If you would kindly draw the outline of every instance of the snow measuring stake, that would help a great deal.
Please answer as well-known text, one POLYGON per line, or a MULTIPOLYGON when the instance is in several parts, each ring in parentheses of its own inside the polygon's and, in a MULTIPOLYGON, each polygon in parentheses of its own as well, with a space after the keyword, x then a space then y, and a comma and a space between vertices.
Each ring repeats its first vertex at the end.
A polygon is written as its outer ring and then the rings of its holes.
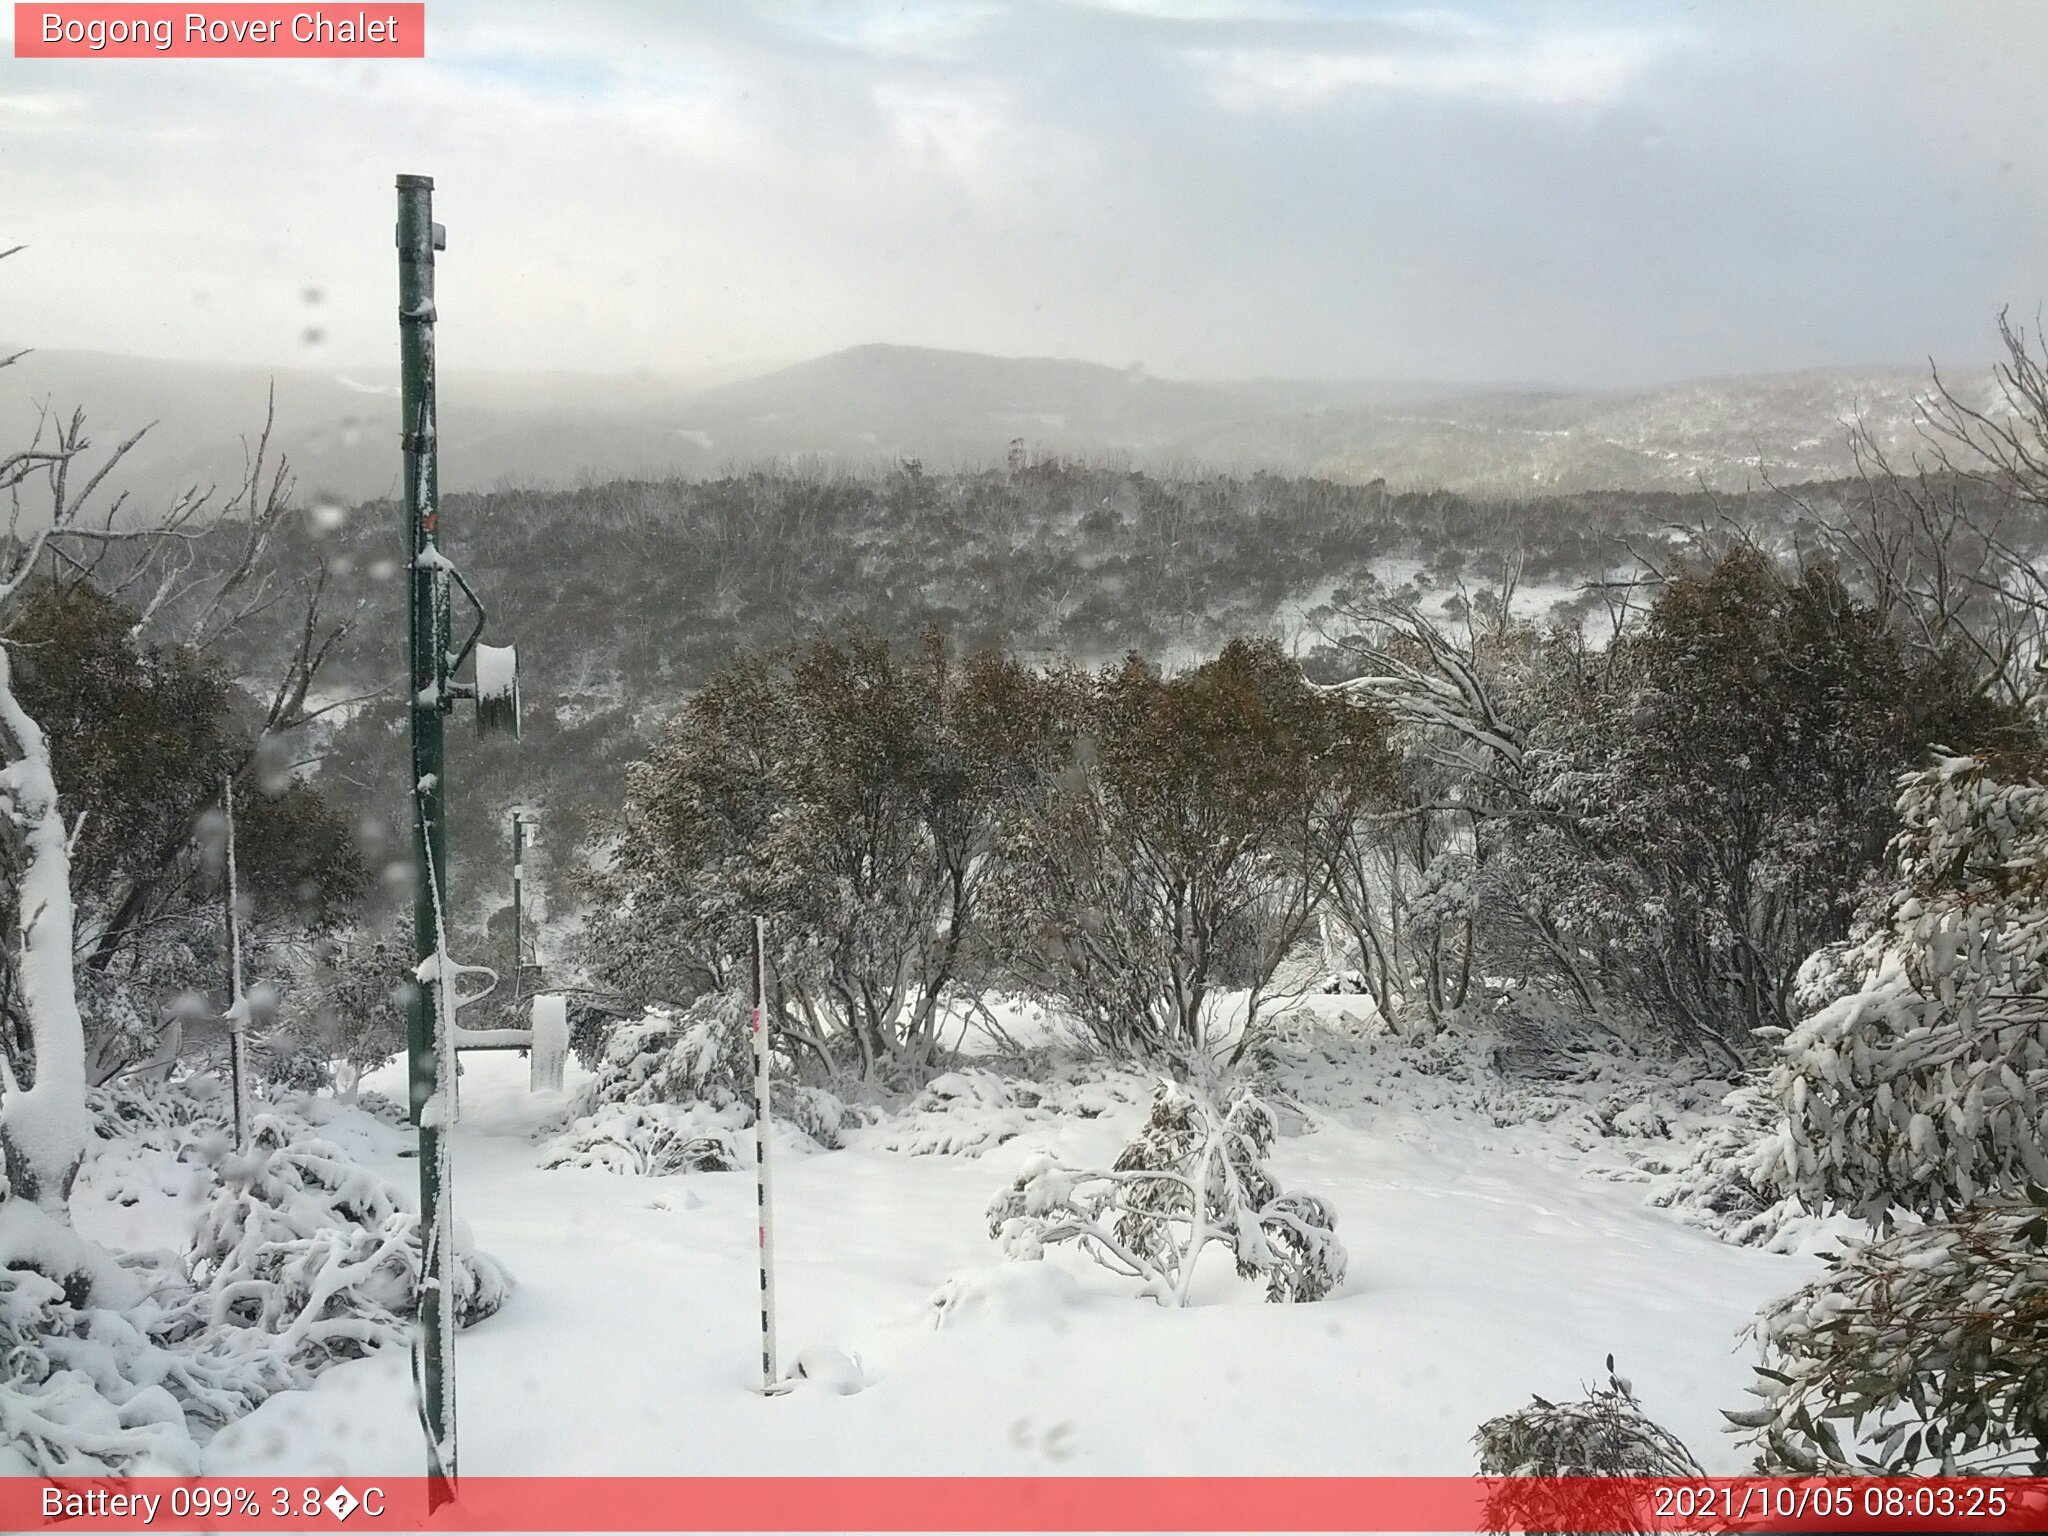
POLYGON ((448 888, 444 722, 459 698, 474 699, 479 730, 518 730, 517 661, 511 647, 479 647, 486 617, 482 604, 440 548, 435 356, 435 252, 445 248, 445 232, 432 218, 432 178, 402 174, 397 179, 397 255, 399 263, 402 475, 408 549, 410 730, 415 873, 414 931, 416 968, 408 1015, 409 1107, 418 1135, 421 1257, 414 1373, 427 1443, 430 1508, 450 1499, 456 1471, 455 1382, 451 1350, 455 1328, 449 1151, 455 1108, 456 978, 460 970, 448 953, 448 888), (452 647, 451 605, 458 591, 473 611, 473 626, 459 647, 452 647), (456 673, 474 656, 473 682, 456 681, 456 673))
POLYGON ((772 1395, 788 1390, 788 1384, 778 1380, 773 1267, 773 1228, 770 1147, 772 1136, 770 1078, 770 1047, 767 1018, 765 919, 756 915, 751 921, 749 979, 751 1033, 755 1057, 755 1094, 757 1145, 757 1198, 762 1360, 762 1393, 772 1395))

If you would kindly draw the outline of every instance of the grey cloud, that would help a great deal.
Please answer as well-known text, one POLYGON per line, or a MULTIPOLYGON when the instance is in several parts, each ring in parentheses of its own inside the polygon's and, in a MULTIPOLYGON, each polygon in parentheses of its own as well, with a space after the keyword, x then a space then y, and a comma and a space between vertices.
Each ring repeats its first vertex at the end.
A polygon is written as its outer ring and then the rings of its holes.
POLYGON ((31 246, 0 282, 0 340, 265 363, 374 361, 388 351, 390 175, 402 169, 435 173, 451 241, 444 346, 482 368, 679 369, 809 355, 868 340, 1094 358, 1192 377, 1276 373, 1633 382, 1719 372, 1983 355, 1998 305, 2036 305, 2048 175, 2035 152, 2048 120, 2031 75, 2048 27, 2026 5, 1462 6, 1405 9, 1224 0, 901 6, 463 5, 437 0, 423 65, 14 61, 0 84, 0 233, 31 246), (320 288, 318 357, 308 357, 306 287, 320 288))

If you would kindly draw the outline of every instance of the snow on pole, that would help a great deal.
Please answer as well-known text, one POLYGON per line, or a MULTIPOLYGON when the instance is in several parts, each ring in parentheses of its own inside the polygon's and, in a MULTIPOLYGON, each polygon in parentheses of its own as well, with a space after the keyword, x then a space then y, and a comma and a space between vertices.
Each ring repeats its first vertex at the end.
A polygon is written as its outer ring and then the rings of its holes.
POLYGON ((247 1027, 251 1018, 245 994, 238 903, 238 886, 235 853, 235 818, 232 776, 223 781, 223 807, 225 823, 223 904, 228 953, 228 1007, 225 1017, 229 1030, 229 1059, 234 1141, 238 1151, 246 1149, 248 1116, 247 1027))
POLYGON ((757 1199, 762 1351, 762 1391, 769 1395, 785 1389, 777 1378, 772 1225, 770 1050, 766 1018, 765 955, 765 920, 758 916, 752 918, 750 979, 751 1021, 756 1064, 757 1199))
POLYGON ((445 924, 446 856, 444 714, 452 705, 449 678, 449 567, 440 550, 437 418, 435 404, 435 251, 445 247, 445 234, 432 218, 432 178, 404 174, 397 180, 401 409, 404 495, 408 545, 410 725, 414 863, 414 951, 417 983, 408 1010, 409 1103, 418 1138, 421 1255, 414 1373, 427 1454, 429 1512, 450 1500, 456 1475, 455 1387, 453 1366, 452 1217, 448 1199, 454 1082, 453 1045, 445 924))
POLYGON ((562 1088, 570 1036, 565 997, 558 993, 541 993, 534 996, 531 1003, 530 1068, 530 1088, 534 1092, 558 1091, 562 1088))
POLYGON ((516 737, 520 734, 518 672, 516 647, 479 644, 474 649, 474 681, 479 733, 508 732, 516 737))

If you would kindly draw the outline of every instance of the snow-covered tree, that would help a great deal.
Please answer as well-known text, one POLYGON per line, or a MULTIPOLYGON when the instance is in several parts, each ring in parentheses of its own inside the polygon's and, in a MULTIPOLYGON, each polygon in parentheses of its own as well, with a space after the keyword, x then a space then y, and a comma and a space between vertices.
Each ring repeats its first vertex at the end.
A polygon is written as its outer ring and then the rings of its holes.
POLYGON ((1767 1466, 2048 1471, 2048 1072, 2048 790, 2039 753, 1944 759, 1904 781, 1897 883, 1883 921, 1857 943, 1818 955, 1805 980, 1816 1009, 1785 1037, 1768 1082, 1783 1121, 1745 1157, 1746 1177, 1768 1193, 1860 1215, 1886 1235, 1847 1246, 1828 1273, 1765 1311, 1757 1327, 1767 1355, 1755 1389, 1763 1405, 1729 1417, 1757 1437, 1767 1466))
POLYGON ((354 927, 320 937, 312 947, 311 961, 285 993, 277 1026, 263 1045, 268 1057, 280 1064, 299 1057, 317 1065, 320 1082, 332 1082, 342 1095, 352 1097, 363 1074, 380 1067, 406 1048, 406 1015, 415 981, 410 916, 374 928, 354 927))
POLYGON ((1032 988, 1057 999, 1115 1054, 1189 1058, 1224 1040, 1217 1005, 1227 988, 1248 993, 1232 1049, 1240 1054, 1255 1037, 1259 1009, 1281 961, 1303 940, 1336 883, 1346 836, 1356 816, 1387 793, 1393 775, 1383 716, 1316 691, 1275 643, 1234 640, 1216 658, 1171 678, 1137 656, 1097 676, 1070 673, 1061 678, 1065 769, 1042 780, 1004 827, 994 901, 1010 967, 1032 988))
POLYGON ((1566 626, 1541 635, 1500 630, 1462 649, 1418 617, 1368 633, 1353 647, 1365 670, 1342 686, 1393 709, 1415 737, 1415 749, 1459 772, 1453 802, 1470 828, 1440 854, 1435 883, 1471 928, 1481 974, 1541 990, 1598 1020, 1647 1025, 1665 1042, 1747 1064, 1759 1051, 1758 1031, 1786 1027, 1793 978, 1813 949, 1841 939, 1897 825, 1894 780, 1937 743, 1965 750, 2016 739, 2017 713, 1981 694, 1962 659, 1911 648, 1826 565, 1786 568, 1745 543, 1664 575, 1648 608, 1600 649, 1566 626))
POLYGON ((2012 1191, 2028 1180, 2048 1185, 2048 791, 2027 760, 1948 757, 1906 780, 1899 802, 1904 828, 1897 842, 1899 880, 1886 923, 1855 946, 1815 958, 1836 974, 1835 995, 1789 1032, 1770 1075, 1772 1092, 1786 1112, 1774 1182, 1814 1204, 1847 1207, 1884 1224, 1896 1206, 1926 1217, 1946 1216, 1986 1195, 2012 1191))
MULTIPOLYGON (((252 979, 281 978, 298 970, 304 946, 345 917, 367 887, 367 875, 349 830, 316 789, 259 750, 260 706, 209 658, 184 645, 138 639, 139 612, 88 583, 35 578, 18 595, 8 635, 16 650, 13 690, 48 740, 53 776, 73 831, 69 850, 76 917, 77 985, 87 1032, 88 1075, 97 1082, 171 1048, 172 1001, 193 990, 214 994, 216 1017, 230 1005, 219 989, 226 970, 221 914, 224 821, 215 804, 253 751, 258 769, 235 795, 241 930, 252 979)), ((0 1046, 18 1051, 24 1037, 9 966, 0 966, 0 1046)))
POLYGON ((997 803, 1041 739, 1031 720, 1035 688, 1025 670, 999 655, 955 660, 935 633, 918 654, 902 655, 871 635, 740 659, 693 697, 649 756, 632 766, 610 866, 590 882, 595 903, 586 949, 599 978, 627 998, 678 1006, 730 984, 745 957, 751 916, 769 919, 777 1037, 834 1068, 869 1073, 927 1062, 935 1046, 944 994, 975 954, 997 803))

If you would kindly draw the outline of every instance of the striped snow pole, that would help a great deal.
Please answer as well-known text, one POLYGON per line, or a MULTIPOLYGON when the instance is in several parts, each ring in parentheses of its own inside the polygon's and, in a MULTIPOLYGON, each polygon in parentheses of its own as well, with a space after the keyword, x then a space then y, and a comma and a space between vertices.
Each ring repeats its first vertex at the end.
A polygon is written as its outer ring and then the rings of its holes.
POLYGON ((762 1355, 762 1392, 771 1394, 779 1389, 776 1359, 770 1151, 772 1124, 770 1097, 770 1047, 766 1019, 765 950, 765 920, 757 915, 752 920, 750 980, 752 1029, 756 1065, 757 1199, 762 1355))

